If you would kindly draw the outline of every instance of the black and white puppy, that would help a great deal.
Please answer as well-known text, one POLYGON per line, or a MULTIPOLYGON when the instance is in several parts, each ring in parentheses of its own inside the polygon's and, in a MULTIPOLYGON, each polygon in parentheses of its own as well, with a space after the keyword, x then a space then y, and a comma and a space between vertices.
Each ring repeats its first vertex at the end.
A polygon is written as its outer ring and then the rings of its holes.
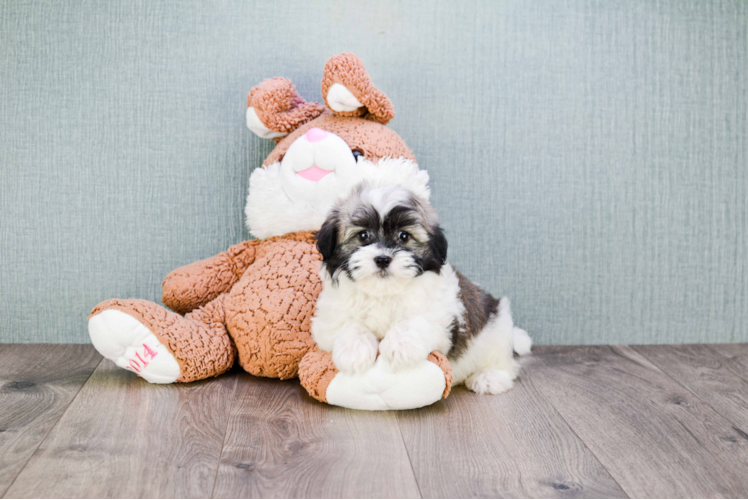
POLYGON ((321 349, 332 353, 335 366, 343 372, 359 373, 373 367, 378 351, 394 370, 406 369, 422 361, 434 350, 444 353, 450 361, 455 385, 464 382, 468 388, 478 393, 498 394, 512 388, 518 369, 512 353, 525 354, 530 352, 531 340, 525 331, 513 326, 508 298, 495 299, 447 264, 447 241, 440 227, 436 212, 426 200, 401 187, 373 187, 363 184, 334 207, 317 235, 317 246, 323 258, 321 271, 324 287, 318 299, 311 330, 315 341, 321 349))

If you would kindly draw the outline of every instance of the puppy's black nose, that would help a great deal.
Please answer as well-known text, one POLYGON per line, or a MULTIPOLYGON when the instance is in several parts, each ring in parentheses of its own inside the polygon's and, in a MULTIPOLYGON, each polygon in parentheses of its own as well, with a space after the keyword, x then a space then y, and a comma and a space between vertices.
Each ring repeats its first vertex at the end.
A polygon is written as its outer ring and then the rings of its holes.
POLYGON ((374 258, 374 260, 375 264, 381 269, 385 269, 388 267, 392 260, 392 258, 388 256, 384 255, 381 255, 374 258))

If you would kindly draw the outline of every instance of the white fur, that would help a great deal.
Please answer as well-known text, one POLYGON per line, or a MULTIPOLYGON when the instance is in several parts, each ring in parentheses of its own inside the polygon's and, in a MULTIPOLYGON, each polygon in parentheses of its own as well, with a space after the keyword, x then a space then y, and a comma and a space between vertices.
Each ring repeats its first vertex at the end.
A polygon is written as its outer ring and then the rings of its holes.
POLYGON ((532 340, 529 335, 526 331, 520 328, 515 326, 513 330, 514 342, 514 350, 519 356, 523 356, 527 355, 531 353, 532 344, 532 340))
POLYGON ((422 316, 416 316, 407 320, 401 321, 391 327, 380 344, 380 351, 383 357, 394 370, 398 371, 415 365, 427 357, 431 351, 443 345, 445 339, 433 334, 434 330, 440 326, 422 316))
POLYGON ((350 373, 363 373, 374 365, 377 355, 379 340, 370 332, 355 325, 347 327, 343 327, 344 333, 336 337, 333 352, 333 361, 336 366, 343 371, 350 373))
POLYGON ((429 175, 425 170, 420 170, 414 161, 405 159, 382 158, 376 164, 361 157, 358 163, 338 166, 335 171, 316 183, 290 174, 293 167, 282 162, 277 162, 265 168, 257 168, 250 177, 249 188, 246 209, 247 225, 252 235, 257 238, 265 238, 304 230, 319 230, 328 212, 339 198, 346 196, 354 186, 367 179, 371 185, 395 185, 405 187, 427 200, 430 194, 428 186, 429 175))
MULTIPOLYGON (((362 281, 351 281, 344 272, 335 284, 327 272, 322 272, 324 287, 317 303, 317 311, 312 321, 312 334, 320 349, 333 352, 333 361, 341 336, 347 336, 354 324, 357 331, 366 330, 382 341, 378 344, 381 356, 395 371, 408 369, 424 359, 434 350, 445 353, 451 349, 450 328, 453 318, 463 316, 464 307, 458 296, 459 290, 457 277, 452 267, 447 263, 439 274, 428 272, 414 278, 395 279, 391 277, 380 279, 380 286, 374 287, 362 281)), ((450 359, 455 384, 467 382, 468 388, 476 392, 497 394, 511 388, 519 367, 513 358, 514 328, 508 299, 502 297, 498 313, 473 340, 459 359, 450 359)), ((368 336, 357 335, 346 341, 355 343, 368 336)), ((370 359, 358 363, 371 365, 370 359)), ((345 367, 337 366, 342 371, 346 371, 345 367)))
POLYGON ((467 387, 475 392, 480 393, 498 394, 511 388, 518 372, 519 366, 513 358, 514 342, 514 327, 508 298, 502 297, 499 304, 499 308, 496 316, 490 319, 488 323, 480 333, 471 340, 467 349, 458 360, 449 359, 455 383, 465 382, 467 387))
MULTIPOLYGON (((411 253, 403 252, 397 252, 376 244, 362 247, 351 256, 349 265, 351 276, 362 287, 366 288, 369 295, 387 295, 409 284, 410 279, 414 277, 417 273, 411 253), (388 278, 383 280, 380 276, 380 270, 375 263, 374 258, 379 256, 388 256, 393 259, 386 271, 388 278)), ((335 278, 339 277, 340 272, 336 272, 335 278)))
POLYGON ((339 83, 334 83, 329 89, 326 98, 328 104, 332 110, 339 112, 347 112, 354 111, 363 106, 363 105, 346 87, 339 83))
POLYGON ((515 375, 514 376, 510 370, 488 369, 486 370, 477 372, 470 376, 465 382, 466 387, 479 394, 499 394, 507 391, 513 387, 515 375))
POLYGON ((411 194, 407 189, 393 189, 392 186, 383 186, 375 187, 369 186, 361 192, 361 202, 372 205, 378 212, 382 221, 390 211, 397 206, 406 204, 407 200, 410 198, 411 194))
POLYGON ((455 301, 459 292, 458 279, 453 269, 448 264, 443 267, 441 274, 427 272, 416 278, 396 278, 391 276, 381 279, 375 278, 353 282, 345 273, 341 274, 336 285, 325 269, 320 272, 323 282, 323 289, 317 301, 317 311, 312 320, 312 334, 319 347, 326 351, 333 351, 337 337, 349 331, 350 325, 355 325, 370 332, 381 341, 390 331, 397 334, 397 342, 402 342, 406 336, 411 335, 413 339, 419 339, 426 355, 433 350, 447 352, 451 346, 447 331, 454 317, 463 315, 464 307, 459 300, 455 301))

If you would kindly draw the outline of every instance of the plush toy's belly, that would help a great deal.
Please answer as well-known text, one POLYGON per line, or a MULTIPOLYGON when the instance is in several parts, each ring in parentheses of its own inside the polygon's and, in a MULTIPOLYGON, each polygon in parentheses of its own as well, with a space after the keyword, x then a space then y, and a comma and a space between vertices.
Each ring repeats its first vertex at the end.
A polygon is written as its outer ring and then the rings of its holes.
POLYGON ((321 257, 314 245, 308 242, 278 240, 263 244, 254 263, 231 290, 225 304, 227 328, 236 345, 241 366, 253 375, 285 379, 297 377, 299 360, 314 346, 310 331, 314 307, 322 286, 318 273, 321 257))

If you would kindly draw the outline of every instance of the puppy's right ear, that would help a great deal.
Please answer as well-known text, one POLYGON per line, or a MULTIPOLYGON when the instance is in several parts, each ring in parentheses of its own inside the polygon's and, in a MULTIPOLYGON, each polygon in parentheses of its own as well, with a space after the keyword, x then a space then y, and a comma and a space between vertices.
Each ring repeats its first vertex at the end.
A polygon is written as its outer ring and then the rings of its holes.
POLYGON ((338 216, 337 212, 332 212, 328 217, 316 235, 317 245, 318 250, 322 256, 324 261, 331 259, 335 252, 338 242, 338 230, 339 232, 338 216))
POLYGON ((261 138, 270 139, 277 139, 287 135, 303 124, 321 115, 324 111, 324 106, 314 102, 306 102, 297 92, 291 81, 285 78, 277 77, 265 80, 250 90, 247 99, 247 106, 246 119, 248 128, 261 138))

